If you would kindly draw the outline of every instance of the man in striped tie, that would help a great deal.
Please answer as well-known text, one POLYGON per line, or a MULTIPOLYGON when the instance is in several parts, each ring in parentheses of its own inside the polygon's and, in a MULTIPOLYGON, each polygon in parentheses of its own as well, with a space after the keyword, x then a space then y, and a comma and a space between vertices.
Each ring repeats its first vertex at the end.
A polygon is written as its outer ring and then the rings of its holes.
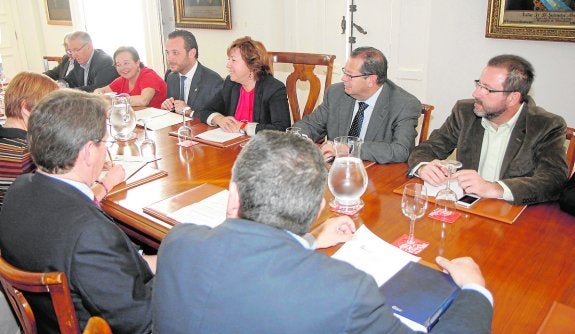
POLYGON ((335 83, 326 89, 322 104, 316 108, 314 112, 294 124, 317 143, 327 136, 327 140, 322 146, 322 150, 326 159, 336 154, 331 141, 336 137, 349 135, 361 138, 364 142, 362 147, 361 158, 379 163, 390 163, 405 162, 414 146, 417 133, 416 128, 421 111, 421 104, 418 99, 392 82, 387 77, 388 62, 382 52, 372 47, 359 47, 352 52, 342 71, 342 83, 335 83))

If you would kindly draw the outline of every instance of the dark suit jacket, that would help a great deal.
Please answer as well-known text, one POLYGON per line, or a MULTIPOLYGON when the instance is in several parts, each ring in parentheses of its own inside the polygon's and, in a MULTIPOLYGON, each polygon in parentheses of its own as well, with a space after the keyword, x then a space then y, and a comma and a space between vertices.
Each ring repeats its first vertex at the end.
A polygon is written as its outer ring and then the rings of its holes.
POLYGON ((113 59, 102 50, 98 49, 95 49, 90 64, 88 76, 87 85, 84 85, 84 70, 80 65, 76 63, 74 68, 64 79, 68 84, 70 88, 75 88, 92 93, 96 88, 100 88, 106 86, 119 76, 114 64, 113 59))
MULTIPOLYGON (((500 180, 506 184, 512 192, 514 199, 513 203, 520 205, 556 200, 567 178, 567 168, 564 145, 566 129, 566 124, 562 117, 552 114, 537 106, 529 96, 511 134, 501 167, 500 180)), ((426 162, 436 159, 445 159, 456 149, 456 157, 463 165, 463 169, 469 169, 478 170, 484 131, 480 118, 474 114, 473 99, 457 101, 450 116, 440 128, 432 132, 428 140, 414 149, 408 161, 410 170, 415 167, 421 162, 426 162)))
POLYGON ((575 216, 575 173, 567 183, 560 196, 559 203, 562 210, 567 212, 570 214, 575 216))
MULTIPOLYGON (((192 80, 188 95, 187 105, 194 111, 203 109, 206 105, 221 89, 223 84, 223 80, 219 74, 198 62, 198 66, 192 80)), ((181 100, 180 93, 180 75, 176 72, 171 72, 166 75, 167 89, 167 98, 173 98, 177 100, 181 100)))
MULTIPOLYGON (((322 253, 307 249, 285 231, 267 225, 240 219, 229 219, 214 229, 190 224, 181 224, 174 227, 162 242, 158 255, 158 265, 153 298, 154 333, 370 333, 411 333, 391 312, 372 277, 346 263, 331 258, 322 253)), ((476 291, 463 290, 435 327, 439 331, 449 328, 454 333, 488 333, 491 325, 492 307, 488 300, 476 291)))
MULTIPOLYGON (((286 89, 284 84, 270 75, 264 75, 256 82, 254 98, 253 115, 253 121, 258 123, 255 130, 257 132, 263 130, 276 130, 283 131, 290 126, 291 121, 286 89)), ((234 116, 236 111, 239 99, 241 84, 231 81, 229 75, 225 81, 222 90, 208 103, 206 107, 195 114, 205 123, 212 113, 217 112, 225 116, 234 116)))
MULTIPOLYGON (((151 330, 151 302, 153 275, 149 268, 127 236, 86 196, 70 185, 41 173, 21 175, 10 188, 0 215, 0 248, 3 256, 8 262, 21 269, 34 272, 61 271, 66 274, 79 323, 82 329, 90 316, 97 315, 107 320, 114 333, 145 333, 151 330)), ((49 298, 35 294, 27 297, 34 311, 40 333, 58 333, 57 324, 49 298)))
POLYGON ((48 76, 54 80, 57 81, 66 77, 66 73, 69 66, 71 60, 67 54, 65 54, 62 58, 61 62, 55 67, 43 73, 44 74, 48 76))
MULTIPOLYGON (((379 163, 394 163, 407 161, 409 154, 414 147, 417 134, 416 129, 421 112, 421 104, 418 99, 389 80, 384 85, 373 110, 361 150, 361 158, 379 163)), ((316 142, 326 136, 329 141, 340 136, 347 136, 352 121, 355 99, 345 93, 343 83, 337 83, 330 86, 325 92, 322 104, 315 109, 312 113, 293 125, 295 127, 299 127, 316 142)))

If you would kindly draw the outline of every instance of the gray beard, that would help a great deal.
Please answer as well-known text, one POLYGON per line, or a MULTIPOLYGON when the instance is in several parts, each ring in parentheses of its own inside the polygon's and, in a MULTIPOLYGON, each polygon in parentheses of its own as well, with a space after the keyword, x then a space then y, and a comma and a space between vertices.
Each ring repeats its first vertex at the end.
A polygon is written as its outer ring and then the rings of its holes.
POLYGON ((496 112, 488 113, 484 111, 481 111, 481 112, 474 109, 474 112, 476 116, 484 118, 488 120, 491 120, 498 117, 504 113, 506 111, 504 110, 496 112))

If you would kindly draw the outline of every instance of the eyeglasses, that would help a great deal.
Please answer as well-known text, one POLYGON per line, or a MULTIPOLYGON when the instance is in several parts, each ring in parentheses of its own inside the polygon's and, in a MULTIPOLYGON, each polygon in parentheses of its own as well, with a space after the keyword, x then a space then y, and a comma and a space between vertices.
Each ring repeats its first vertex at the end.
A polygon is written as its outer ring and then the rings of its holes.
POLYGON ((66 50, 66 52, 68 55, 72 55, 72 54, 80 52, 88 43, 83 44, 80 48, 73 50, 66 50))
POLYGON ((344 76, 351 80, 358 77, 364 77, 372 75, 374 75, 370 73, 366 74, 352 75, 346 72, 345 68, 342 68, 342 72, 344 76))
POLYGON ((478 88, 482 89, 484 92, 491 93, 510 93, 515 91, 509 90, 497 90, 491 89, 487 87, 478 80, 474 80, 475 84, 475 87, 478 88))

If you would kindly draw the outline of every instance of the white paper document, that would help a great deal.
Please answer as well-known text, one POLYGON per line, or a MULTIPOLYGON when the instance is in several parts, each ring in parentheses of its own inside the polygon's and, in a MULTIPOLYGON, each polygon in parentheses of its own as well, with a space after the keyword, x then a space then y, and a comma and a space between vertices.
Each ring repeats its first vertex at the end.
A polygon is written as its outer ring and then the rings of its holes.
POLYGON ((217 128, 212 130, 206 131, 200 134, 196 135, 196 137, 206 140, 221 143, 237 138, 243 136, 243 134, 239 133, 231 133, 223 131, 221 128, 217 128))
POLYGON ((383 284, 409 262, 412 261, 417 262, 420 258, 405 252, 394 246, 384 241, 372 232, 363 224, 355 233, 353 239, 345 243, 332 257, 349 263, 356 268, 365 272, 373 277, 379 286, 383 284))
POLYGON ((228 190, 223 190, 198 202, 180 209, 170 214, 169 217, 181 223, 190 223, 198 225, 205 225, 213 228, 222 223, 226 218, 226 213, 228 197, 228 190))
MULTIPOLYGON (((147 128, 152 131, 167 127, 176 124, 183 122, 182 115, 180 115, 170 111, 161 109, 153 108, 149 107, 135 112, 137 119, 145 119, 147 128)), ((137 123, 143 126, 143 122, 140 121, 137 123)), ((186 121, 192 120, 190 118, 186 117, 186 121)))

